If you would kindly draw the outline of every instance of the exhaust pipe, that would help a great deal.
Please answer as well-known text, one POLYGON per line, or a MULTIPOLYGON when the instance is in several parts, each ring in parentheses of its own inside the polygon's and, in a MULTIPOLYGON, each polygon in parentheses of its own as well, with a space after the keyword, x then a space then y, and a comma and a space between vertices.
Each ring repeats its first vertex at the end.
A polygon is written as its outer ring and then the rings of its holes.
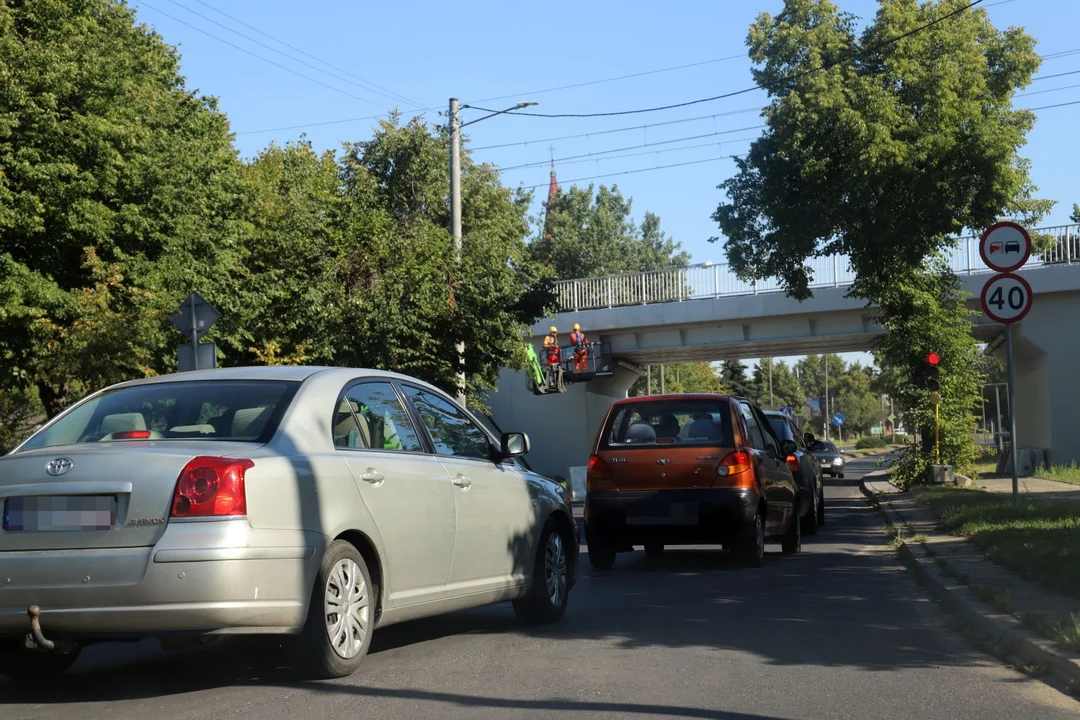
POLYGON ((48 651, 55 650, 55 643, 45 638, 41 630, 40 621, 41 609, 36 605, 31 605, 26 612, 30 618, 31 635, 32 641, 38 648, 48 651))

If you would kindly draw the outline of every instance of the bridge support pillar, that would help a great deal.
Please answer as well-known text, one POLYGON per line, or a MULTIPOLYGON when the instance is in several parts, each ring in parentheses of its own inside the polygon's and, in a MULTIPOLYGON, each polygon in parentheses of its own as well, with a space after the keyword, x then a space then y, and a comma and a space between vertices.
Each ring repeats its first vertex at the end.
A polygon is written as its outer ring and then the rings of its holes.
POLYGON ((571 480, 573 468, 584 468, 600 425, 614 400, 625 398, 628 390, 641 374, 617 364, 615 376, 570 385, 565 393, 536 396, 528 390, 524 372, 503 369, 495 392, 488 393, 488 401, 492 416, 503 431, 521 431, 529 434, 532 450, 525 459, 534 470, 549 477, 571 480))

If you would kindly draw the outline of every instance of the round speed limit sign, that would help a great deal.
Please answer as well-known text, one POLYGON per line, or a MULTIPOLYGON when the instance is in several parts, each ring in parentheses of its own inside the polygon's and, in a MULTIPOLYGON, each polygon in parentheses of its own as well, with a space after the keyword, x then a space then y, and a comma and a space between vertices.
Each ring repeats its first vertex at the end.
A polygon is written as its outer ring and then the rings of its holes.
POLYGON ((985 284, 981 294, 981 305, 986 316, 999 323, 1009 324, 1021 321, 1031 309, 1033 298, 1032 288, 1025 279, 1013 273, 1000 273, 991 277, 985 284))

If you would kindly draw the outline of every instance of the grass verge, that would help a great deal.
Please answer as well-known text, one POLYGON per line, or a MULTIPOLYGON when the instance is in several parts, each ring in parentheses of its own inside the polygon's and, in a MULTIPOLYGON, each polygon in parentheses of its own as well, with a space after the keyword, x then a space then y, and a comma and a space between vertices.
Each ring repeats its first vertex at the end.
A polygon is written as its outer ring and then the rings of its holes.
POLYGON ((1072 597, 1080 599, 1080 504, 1023 498, 1019 508, 1014 508, 1010 496, 951 486, 912 487, 912 497, 931 508, 947 531, 967 537, 994 560, 1025 578, 1072 597))
POLYGON ((1045 479, 1080 485, 1080 466, 1074 462, 1067 465, 1055 465, 1049 468, 1038 471, 1037 476, 1045 479))

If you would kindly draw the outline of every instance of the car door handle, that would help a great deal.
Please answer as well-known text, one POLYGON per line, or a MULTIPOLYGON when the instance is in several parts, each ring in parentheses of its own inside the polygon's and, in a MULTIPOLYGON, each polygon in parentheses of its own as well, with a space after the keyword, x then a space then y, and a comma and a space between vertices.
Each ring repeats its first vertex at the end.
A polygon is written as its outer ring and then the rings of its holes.
POLYGON ((471 482, 465 475, 458 474, 453 478, 452 483, 457 487, 465 489, 471 486, 471 482))
POLYGON ((361 474, 361 478, 363 481, 375 484, 382 482, 385 478, 382 473, 373 468, 369 468, 361 474))

